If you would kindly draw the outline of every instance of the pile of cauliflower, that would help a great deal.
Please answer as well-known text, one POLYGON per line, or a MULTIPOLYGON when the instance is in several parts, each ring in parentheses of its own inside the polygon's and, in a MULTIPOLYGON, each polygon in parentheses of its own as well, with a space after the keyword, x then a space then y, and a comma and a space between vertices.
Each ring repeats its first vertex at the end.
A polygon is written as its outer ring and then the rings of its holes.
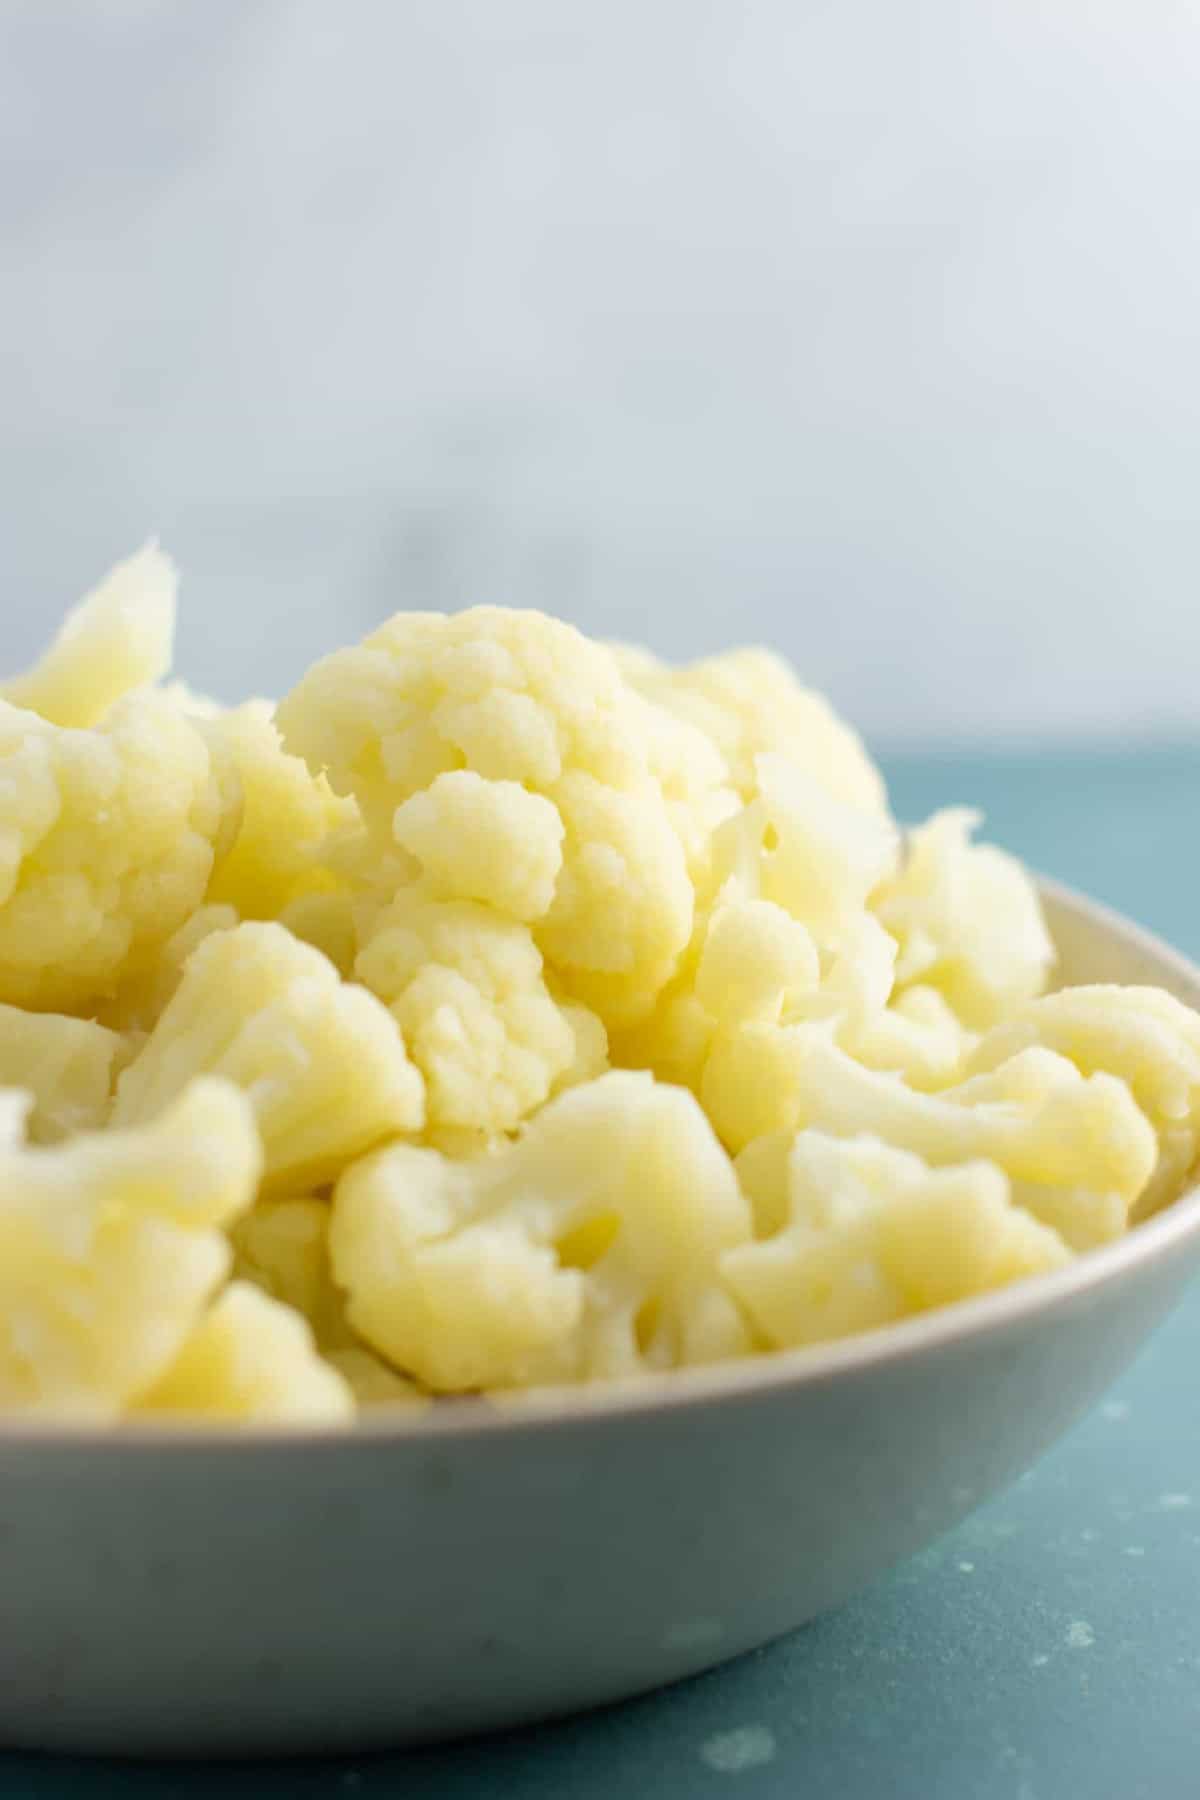
POLYGON ((534 612, 405 613, 312 669, 283 701, 225 709, 169 682, 176 584, 173 566, 152 546, 120 565, 73 611, 40 664, 0 687, 0 1409, 98 1422, 153 1415, 279 1423, 349 1419, 360 1405, 426 1406, 436 1396, 610 1380, 815 1342, 871 1328, 1062 1265, 1176 1195, 1198 1158, 1200 1018, 1158 990, 1100 987, 1047 992, 1055 958, 1032 883, 1015 860, 973 840, 974 816, 949 810, 902 838, 879 776, 853 732, 767 652, 741 650, 678 670, 534 612))

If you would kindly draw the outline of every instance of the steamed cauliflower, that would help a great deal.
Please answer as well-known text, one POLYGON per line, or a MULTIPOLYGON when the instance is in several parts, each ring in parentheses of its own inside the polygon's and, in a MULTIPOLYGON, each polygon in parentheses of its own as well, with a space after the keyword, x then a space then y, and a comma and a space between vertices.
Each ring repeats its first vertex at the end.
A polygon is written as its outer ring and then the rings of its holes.
POLYGON ((345 1378, 317 1354, 309 1325, 298 1312, 270 1298, 250 1284, 232 1281, 187 1337, 171 1365, 139 1402, 138 1412, 233 1420, 259 1424, 331 1423, 347 1420, 354 1411, 354 1394, 345 1378))
MULTIPOLYGON (((677 791, 669 800, 658 771, 666 766, 661 732, 647 742, 644 703, 623 680, 611 654, 562 623, 538 614, 479 608, 457 615, 399 614, 355 650, 340 652, 314 667, 277 711, 285 745, 327 776, 336 792, 354 796, 378 844, 402 847, 438 899, 489 903, 508 919, 527 923, 561 983, 609 1023, 647 1013, 691 936, 694 901, 687 830, 681 830, 677 791), (453 840, 465 831, 476 844, 476 856, 453 840)), ((698 758, 712 758, 711 748, 698 739, 698 758)), ((710 760, 711 781, 720 780, 719 762, 710 760)))
POLYGON ((38 1143, 53 1143, 102 1126, 108 1116, 115 1079, 131 1050, 124 1037, 94 1022, 62 1015, 30 1013, 0 1004, 0 1089, 25 1089, 31 1104, 27 1122, 30 1139, 38 1143))
POLYGON ((152 543, 118 565, 69 613, 51 647, 31 671, 0 683, 0 699, 62 727, 87 728, 97 724, 121 696, 159 681, 170 668, 175 628, 177 577, 171 561, 152 543))
POLYGON ((903 834, 889 816, 883 782, 854 733, 769 652, 744 649, 676 669, 537 613, 482 607, 456 615, 399 614, 364 642, 319 662, 284 701, 226 708, 167 678, 176 605, 173 567, 153 546, 120 565, 80 604, 37 667, 0 685, 0 1163, 0 1407, 82 1418, 338 1425, 369 1406, 421 1411, 438 1396, 623 1378, 840 1337, 1061 1267, 1173 1199, 1200 1167, 1200 1016, 1153 988, 1048 989, 1056 960, 1033 881, 1011 856, 972 839, 975 815, 954 808, 903 834))
POLYGON ((249 1105, 235 1089, 219 1081, 200 1081, 191 1086, 156 1121, 134 1129, 82 1135, 56 1149, 26 1149, 20 1138, 27 1098, 10 1090, 0 1098, 0 1407, 97 1420, 116 1417, 164 1376, 227 1272, 231 1253, 220 1229, 251 1203, 262 1157, 249 1105))
POLYGON ((1054 952, 1031 878, 1015 859, 995 847, 970 842, 979 815, 963 808, 941 812, 911 834, 902 870, 876 895, 873 909, 900 946, 895 978, 901 990, 916 981, 940 991, 968 1027, 987 1028, 1011 1010, 1043 991, 1054 962, 1054 952))
MULTIPOLYGON (((546 985, 542 959, 528 927, 474 901, 438 901, 415 887, 401 889, 377 922, 354 966, 358 980, 389 1004, 414 1061, 424 1077, 429 1125, 496 1133, 511 1131, 563 1084, 587 1043, 584 1010, 558 1004, 546 985)), ((598 1020, 594 1031, 604 1039, 598 1020)))
POLYGON ((724 1141, 737 1151, 767 1133, 812 1128, 837 1137, 878 1136, 891 1146, 911 1151, 936 1166, 976 1160, 994 1161, 1013 1179, 1029 1184, 1030 1204, 1059 1210, 1065 1189, 1079 1215, 1071 1230, 1081 1238, 1097 1242, 1119 1230, 1152 1176, 1157 1158, 1156 1134, 1122 1080, 1104 1072, 1084 1077, 1069 1060, 1041 1047, 1019 1052, 988 1073, 932 1095, 914 1089, 897 1076, 867 1069, 838 1047, 825 1027, 804 1024, 779 1031, 752 1024, 733 1042, 717 1068, 711 1058, 706 1073, 709 1110, 724 1141))
POLYGON ((422 1081, 407 1056, 399 1029, 384 1007, 364 989, 344 983, 326 958, 275 923, 248 923, 206 937, 188 959, 178 988, 149 1036, 119 1079, 113 1117, 118 1126, 155 1118, 197 1074, 219 1074, 244 1090, 252 1103, 263 1141, 266 1182, 273 1189, 332 1180, 348 1162, 391 1135, 420 1128, 423 1116, 422 1081))
POLYGON ((149 690, 121 699, 94 730, 63 729, 0 700, 0 1001, 39 1010, 86 1011, 114 993, 123 977, 149 968, 160 949, 202 902, 215 864, 223 850, 236 779, 226 761, 169 701, 149 690))
POLYGON ((161 947, 155 960, 150 964, 133 972, 123 980, 114 995, 96 1010, 102 1024, 124 1034, 135 1045, 151 1030, 179 986, 184 968, 192 953, 204 939, 216 932, 230 930, 239 923, 237 911, 229 905, 205 904, 197 909, 161 947))
POLYGON ((428 1403, 423 1391, 373 1352, 355 1335, 347 1319, 345 1294, 334 1283, 329 1253, 330 1204, 312 1196, 259 1202, 234 1223, 230 1235, 234 1250, 234 1276, 305 1319, 322 1358, 342 1377, 358 1406, 373 1408, 386 1405, 419 1408, 428 1403))
POLYGON ((331 842, 354 830, 358 814, 353 802, 335 797, 323 775, 311 775, 303 760, 284 751, 269 702, 254 700, 217 717, 208 735, 227 749, 240 779, 240 806, 231 848, 215 872, 206 897, 211 904, 231 905, 242 919, 272 920, 281 917, 289 906, 308 896, 335 891, 340 884, 321 859, 331 842))
POLYGON ((758 791, 756 764, 761 753, 776 753, 839 802, 859 811, 886 812, 885 784, 857 735, 837 716, 824 696, 802 687, 787 664, 767 649, 745 648, 714 656, 683 668, 669 668, 644 651, 618 645, 615 655, 628 680, 646 697, 702 733, 717 747, 727 768, 729 782, 745 802, 754 799, 758 791))
MULTIPOLYGON (((933 1169, 918 1156, 866 1135, 847 1141, 805 1129, 787 1149, 782 1169, 772 1169, 762 1206, 770 1227, 758 1240, 729 1250, 722 1260, 723 1275, 766 1342, 776 1348, 800 1346, 872 1328, 1063 1265, 1070 1255, 1056 1232, 1014 1203, 1004 1173, 987 1161, 970 1161, 933 1169)), ((767 1171, 751 1165, 748 1187, 767 1171)))
POLYGON ((1078 987, 1033 1000, 982 1039, 969 1065, 973 1073, 988 1074, 1014 1057, 1040 1046, 1066 1058, 1087 1077, 1105 1072, 1123 1079, 1158 1136, 1158 1157, 1155 1170, 1136 1203, 1138 1216, 1146 1216, 1175 1194, 1194 1169, 1200 1152, 1200 1016, 1161 989, 1097 985, 1078 987))
POLYGON ((748 1239, 751 1219, 731 1166, 691 1096, 634 1073, 611 1072, 551 1102, 514 1145, 472 1162, 456 1163, 429 1149, 399 1146, 376 1153, 345 1173, 335 1193, 330 1242, 335 1278, 347 1291, 350 1324, 394 1365, 439 1392, 585 1381, 726 1358, 749 1348, 741 1318, 716 1276, 721 1252, 748 1239))

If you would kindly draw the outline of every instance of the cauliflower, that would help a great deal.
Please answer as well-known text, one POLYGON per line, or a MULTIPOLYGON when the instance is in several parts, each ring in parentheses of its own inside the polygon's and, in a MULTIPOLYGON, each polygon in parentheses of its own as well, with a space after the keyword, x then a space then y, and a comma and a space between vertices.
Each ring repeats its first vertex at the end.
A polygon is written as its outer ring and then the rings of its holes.
POLYGON ((511 780, 489 781, 467 769, 440 774, 428 788, 410 797, 396 812, 392 836, 419 863, 431 892, 442 897, 477 900, 518 921, 536 921, 550 909, 562 863, 563 821, 554 804, 511 780))
POLYGON ((353 897, 346 891, 317 891, 298 895, 284 906, 278 920, 296 937, 320 951, 346 979, 351 976, 358 948, 358 926, 357 911, 353 897))
POLYGON ((89 1134, 52 1149, 28 1149, 21 1144, 21 1119, 28 1097, 8 1092, 0 1100, 0 1407, 95 1419, 114 1418, 162 1377, 229 1268, 229 1250, 220 1229, 251 1203, 261 1165, 260 1149, 249 1105, 235 1089, 220 1081, 198 1081, 154 1122, 132 1130, 89 1134))
POLYGON ((429 1149, 396 1145, 348 1169, 335 1191, 330 1242, 335 1277, 348 1294, 348 1317, 359 1334, 390 1361, 438 1392, 585 1381, 737 1355, 749 1348, 740 1317, 715 1278, 717 1258, 749 1235, 749 1210, 731 1168, 691 1095, 630 1072, 611 1072, 550 1102, 513 1145, 472 1162, 456 1163, 429 1149))
POLYGON ((1068 1058, 1085 1076, 1105 1072, 1123 1078, 1158 1135, 1158 1165, 1137 1206, 1138 1216, 1147 1215, 1176 1193, 1194 1168, 1200 1148, 1200 1016, 1163 990, 1136 986, 1095 985, 1068 989, 1034 1000, 982 1038, 970 1061, 971 1072, 988 1073, 1022 1052, 1039 1045, 1068 1058))
POLYGON ((767 651, 745 650, 671 670, 646 653, 604 647, 542 614, 483 607, 452 616, 405 613, 313 668, 276 710, 263 700, 227 710, 165 677, 173 633, 175 572, 153 546, 121 566, 76 610, 39 666, 0 688, 0 1169, 0 1406, 103 1419, 130 1413, 260 1421, 344 1421, 358 1405, 426 1406, 432 1395, 614 1379, 840 1335, 999 1286, 1108 1241, 1176 1194, 1200 1162, 1200 1017, 1156 989, 1099 987, 1045 994, 1055 958, 1032 881, 1011 857, 972 842, 973 813, 941 812, 902 840, 878 774, 855 735, 767 651))
POLYGON ((426 1412, 432 1406, 432 1398, 414 1382, 401 1375, 380 1358, 360 1344, 351 1344, 328 1353, 325 1361, 344 1379, 359 1409, 368 1410, 384 1407, 401 1407, 412 1413, 426 1412))
POLYGON ((389 1005, 425 1081, 429 1125, 497 1133, 510 1131, 568 1080, 584 1042, 588 1058, 595 1061, 595 1035, 603 1030, 578 1008, 569 1010, 552 999, 544 978, 542 959, 527 926, 507 919, 476 901, 437 901, 416 886, 400 890, 371 933, 354 967, 358 979, 389 1005))
MULTIPOLYGON (((285 745, 328 776, 336 792, 354 795, 376 844, 402 847, 439 899, 488 902, 510 919, 532 925, 541 950, 564 985, 611 1024, 648 1012, 690 937, 694 909, 689 857, 705 834, 685 817, 689 804, 701 809, 709 790, 686 794, 685 757, 665 718, 648 735, 646 703, 625 684, 610 653, 566 625, 536 613, 478 608, 459 615, 399 614, 356 650, 341 652, 317 665, 278 709, 285 745)), ((721 765, 710 758, 707 780, 718 784, 721 765)))
POLYGON ((993 846, 971 844, 971 833, 980 816, 966 809, 952 809, 936 815, 911 834, 903 867, 875 896, 872 909, 900 946, 895 978, 900 991, 916 982, 939 989, 967 1027, 985 1029, 1044 989, 1056 956, 1031 878, 1015 859, 993 846))
POLYGON ((992 1071, 936 1094, 918 1093, 894 1075, 866 1069, 835 1044, 826 1028, 808 1025, 782 1029, 751 1023, 715 1049, 706 1070, 707 1107, 723 1140, 739 1151, 759 1136, 810 1127, 841 1138, 870 1133, 935 1165, 981 1160, 996 1162, 1019 1188, 1021 1203, 1054 1225, 1076 1249, 1105 1240, 1122 1228, 1156 1168, 1156 1135, 1123 1081, 1104 1073, 1084 1078, 1069 1060, 1039 1047, 1017 1054, 992 1071))
POLYGON ((247 1283, 233 1280, 190 1333, 169 1368, 141 1400, 137 1411, 273 1425, 346 1422, 356 1407, 352 1390, 341 1374, 318 1356, 309 1326, 301 1315, 247 1283))
POLYGON ((881 814, 887 810, 884 783, 857 735, 839 719, 823 696, 801 686, 786 662, 765 649, 745 648, 718 655, 680 669, 665 666, 643 650, 617 646, 616 657, 626 679, 646 697, 701 732, 717 747, 728 771, 729 780, 745 802, 758 795, 757 758, 763 752, 777 752, 836 801, 857 810, 881 814))
POLYGON ((832 800, 822 788, 776 755, 757 758, 758 797, 722 822, 714 836, 711 863, 713 897, 700 911, 688 953, 650 1018, 616 1038, 618 1057, 704 1093, 703 1071, 716 1039, 751 1018, 778 1023, 798 1017, 835 1017, 847 1033, 885 1008, 892 985, 896 945, 865 911, 868 895, 895 866, 898 838, 891 823, 832 800))
POLYGON ((29 1135, 35 1143, 54 1143, 77 1132, 100 1127, 107 1117, 116 1075, 129 1050, 123 1037, 94 1022, 55 1014, 35 1014, 0 1004, 0 1088, 24 1088, 33 1104, 28 1120, 29 1135))
POLYGON ((843 1021, 837 1040, 868 1068, 898 1073, 914 1088, 932 1092, 947 1087, 960 1077, 975 1040, 965 1029, 940 991, 919 984, 902 991, 884 1007, 852 1026, 843 1021))
POLYGON ((356 1337, 345 1316, 345 1297, 333 1281, 328 1244, 331 1209, 328 1202, 311 1197, 261 1201, 234 1223, 230 1235, 235 1254, 234 1275, 305 1318, 323 1359, 341 1375, 360 1407, 400 1404, 420 1408, 428 1401, 418 1386, 388 1366, 356 1337))
POLYGON ((839 934, 861 913, 873 891, 896 871, 899 848, 898 830, 886 817, 854 808, 829 796, 818 781, 775 753, 756 757, 756 797, 719 827, 713 862, 724 891, 771 899, 807 926, 822 944, 836 944, 839 934))
POLYGON ((218 717, 209 728, 209 734, 227 748, 241 781, 242 805, 232 847, 215 872, 207 896, 211 903, 231 905, 243 919, 276 919, 301 898, 334 890, 338 881, 320 860, 330 841, 355 829, 358 811, 353 802, 335 796, 323 775, 311 775, 303 760, 284 751, 268 701, 252 701, 218 717))
POLYGON ((69 613, 51 647, 31 671, 0 684, 0 699, 62 727, 85 728, 96 725, 125 693, 158 682, 170 668, 174 640, 177 576, 170 561, 153 543, 119 564, 69 613))
POLYGON ((105 1001, 96 1011, 103 1024, 117 1031, 134 1035, 144 1035, 150 1031, 177 990, 186 964, 192 953, 204 939, 216 932, 230 930, 240 922, 235 909, 228 905, 211 904, 199 907, 161 948, 154 962, 127 977, 110 1000, 105 1001))
POLYGON ((767 1343, 776 1348, 800 1346, 864 1330, 1064 1265, 1071 1255, 1056 1232, 1013 1203, 1004 1173, 985 1160, 932 1168, 918 1156, 865 1136, 848 1142, 806 1129, 782 1148, 777 1144, 747 1169, 750 1182, 764 1185, 771 1197, 759 1210, 770 1218, 769 1230, 756 1241, 732 1248, 720 1259, 723 1277, 767 1343))
POLYGON ((122 979, 151 967, 158 951, 199 906, 223 845, 235 779, 228 765, 171 703, 152 691, 121 699, 95 730, 62 729, 29 712, 0 702, 0 1000, 38 1010, 87 1011, 115 992, 122 979))
POLYGON ((113 1122, 127 1125, 156 1117, 197 1073, 220 1074, 246 1091, 252 1102, 264 1145, 266 1181, 273 1191, 331 1180, 349 1160, 394 1134, 419 1129, 423 1116, 422 1085, 394 1021, 372 994, 342 981, 328 960, 275 923, 254 922, 207 936, 190 957, 175 995, 119 1080, 113 1122))
POLYGON ((321 1350, 353 1341, 344 1318, 344 1300, 333 1281, 328 1252, 329 1202, 312 1196, 260 1200, 234 1223, 229 1234, 234 1253, 234 1276, 248 1282, 305 1317, 321 1350))

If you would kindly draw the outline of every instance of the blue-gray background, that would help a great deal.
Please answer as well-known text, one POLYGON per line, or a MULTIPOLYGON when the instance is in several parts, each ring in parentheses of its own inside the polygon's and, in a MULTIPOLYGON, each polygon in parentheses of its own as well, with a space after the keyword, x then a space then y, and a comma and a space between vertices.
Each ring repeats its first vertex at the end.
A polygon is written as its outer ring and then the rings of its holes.
POLYGON ((1185 0, 912 0, 721 0, 345 0, 8 0, 0 9, 0 657, 29 654, 68 598, 155 530, 185 569, 184 660, 193 679, 223 694, 282 688, 308 659, 400 605, 526 602, 682 655, 753 635, 780 643, 881 743, 1185 733, 1200 654, 1197 341, 1200 334, 1200 13, 1185 0))

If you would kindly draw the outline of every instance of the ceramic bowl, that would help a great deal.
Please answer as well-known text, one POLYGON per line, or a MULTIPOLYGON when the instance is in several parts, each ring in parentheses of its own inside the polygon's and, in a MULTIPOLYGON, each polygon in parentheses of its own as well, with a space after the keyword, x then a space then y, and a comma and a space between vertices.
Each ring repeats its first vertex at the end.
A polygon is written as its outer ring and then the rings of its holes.
MULTIPOLYGON (((376 1418, 350 1433, 242 1434, 123 1428, 106 1436, 12 1427, 0 1433, 0 1738, 11 1745, 147 1754, 354 1749, 432 1739, 567 1713, 666 1684, 761 1644, 842 1601, 1015 1478, 1102 1394, 1177 1299, 1200 1256, 1200 1194, 1194 1191, 1119 1242, 1044 1278, 837 1344, 499 1411, 464 1402, 416 1420, 376 1418)), ((1048 883, 1043 892, 1065 979, 1153 982, 1200 1006, 1200 971, 1125 921, 1048 883)))

